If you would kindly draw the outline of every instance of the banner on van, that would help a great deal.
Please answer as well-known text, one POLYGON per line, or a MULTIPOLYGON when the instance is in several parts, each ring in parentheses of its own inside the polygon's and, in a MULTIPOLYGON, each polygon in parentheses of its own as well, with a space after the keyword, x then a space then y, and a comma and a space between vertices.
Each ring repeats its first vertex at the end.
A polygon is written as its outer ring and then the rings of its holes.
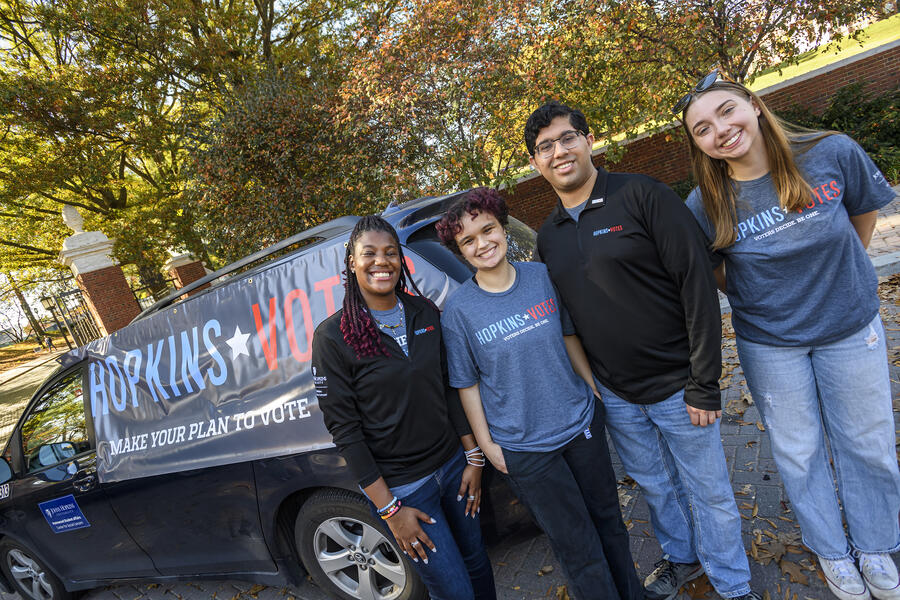
MULTIPOLYGON (((87 398, 97 440, 98 472, 101 481, 115 481, 297 453, 333 446, 317 404, 310 367, 312 337, 317 324, 340 308, 344 294, 342 274, 347 234, 278 261, 260 273, 236 276, 233 281, 146 318, 88 345, 87 398)), ((440 305, 457 283, 412 251, 405 250, 416 283, 421 291, 440 305)))

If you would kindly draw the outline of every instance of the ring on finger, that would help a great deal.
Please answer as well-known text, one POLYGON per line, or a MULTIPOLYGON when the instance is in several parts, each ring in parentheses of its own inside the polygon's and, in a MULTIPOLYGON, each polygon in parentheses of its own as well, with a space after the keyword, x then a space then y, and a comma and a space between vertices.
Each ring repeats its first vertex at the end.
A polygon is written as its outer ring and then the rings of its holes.
POLYGON ((418 546, 420 542, 418 541, 420 540, 415 540, 409 544, 414 547, 414 546, 418 546))
POLYGON ((467 499, 471 501, 476 499, 477 498, 473 495, 469 495, 467 499))

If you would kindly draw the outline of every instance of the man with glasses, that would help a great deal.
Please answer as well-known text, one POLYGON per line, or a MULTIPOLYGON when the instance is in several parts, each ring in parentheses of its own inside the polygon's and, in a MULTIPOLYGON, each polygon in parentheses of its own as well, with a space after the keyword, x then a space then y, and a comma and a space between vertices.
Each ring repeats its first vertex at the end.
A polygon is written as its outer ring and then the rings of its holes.
POLYGON ((587 353, 606 409, 608 430, 628 474, 641 485, 650 508, 651 519, 664 556, 644 582, 648 600, 673 599, 682 585, 705 572, 722 598, 759 599, 749 588, 750 572, 741 537, 741 527, 719 434, 721 354, 720 311, 703 234, 684 203, 670 188, 648 176, 609 172, 592 164, 591 153, 594 140, 583 113, 553 101, 532 112, 523 131, 531 165, 545 177, 560 199, 539 231, 537 251, 572 318, 587 353))

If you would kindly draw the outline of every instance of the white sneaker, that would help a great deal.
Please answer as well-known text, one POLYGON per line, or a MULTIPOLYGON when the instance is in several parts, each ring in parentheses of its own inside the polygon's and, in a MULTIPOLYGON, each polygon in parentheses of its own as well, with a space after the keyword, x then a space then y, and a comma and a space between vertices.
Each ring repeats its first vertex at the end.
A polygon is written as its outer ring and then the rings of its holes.
POLYGON ((853 561, 849 558, 834 560, 817 557, 829 588, 836 597, 842 600, 871 600, 871 595, 853 561))
POLYGON ((879 554, 859 553, 860 571, 872 595, 879 600, 900 600, 900 577, 894 562, 889 554, 879 554))

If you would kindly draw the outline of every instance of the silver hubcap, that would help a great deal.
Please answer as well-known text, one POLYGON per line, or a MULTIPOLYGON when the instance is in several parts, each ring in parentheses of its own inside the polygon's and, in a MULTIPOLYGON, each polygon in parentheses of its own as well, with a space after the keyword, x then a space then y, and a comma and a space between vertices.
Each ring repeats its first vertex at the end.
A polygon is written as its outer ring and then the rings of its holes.
POLYGON ((34 600, 53 600, 53 589, 44 571, 36 561, 18 550, 14 549, 7 554, 7 564, 12 575, 22 591, 34 600))
POLYGON ((406 572, 398 552, 390 541, 377 529, 358 520, 347 518, 334 518, 322 522, 316 530, 314 540, 316 557, 319 565, 331 581, 345 593, 361 600, 391 600, 399 597, 406 585, 406 572))

